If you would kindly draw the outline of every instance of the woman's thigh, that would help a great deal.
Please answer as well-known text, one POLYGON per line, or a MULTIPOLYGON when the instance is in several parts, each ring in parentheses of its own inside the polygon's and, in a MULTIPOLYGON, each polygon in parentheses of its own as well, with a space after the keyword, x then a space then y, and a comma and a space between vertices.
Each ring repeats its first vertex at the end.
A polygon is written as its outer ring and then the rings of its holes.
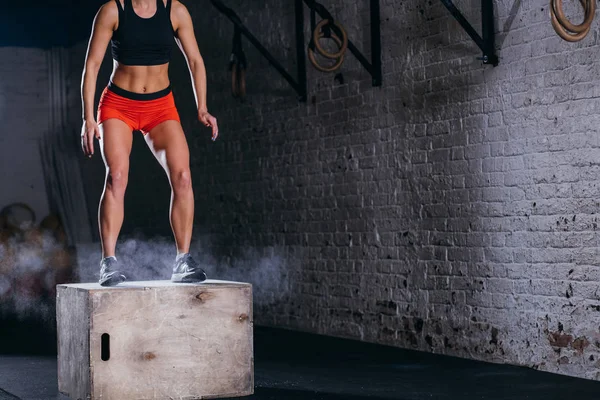
POLYGON ((180 122, 173 120, 167 120, 154 127, 150 132, 145 135, 146 142, 158 161, 168 174, 185 171, 189 170, 189 150, 186 138, 180 122))
POLYGON ((116 119, 108 119, 100 124, 100 148, 105 165, 110 169, 123 169, 127 170, 129 165, 129 158, 132 147, 132 141, 133 137, 131 128, 123 121, 116 119))

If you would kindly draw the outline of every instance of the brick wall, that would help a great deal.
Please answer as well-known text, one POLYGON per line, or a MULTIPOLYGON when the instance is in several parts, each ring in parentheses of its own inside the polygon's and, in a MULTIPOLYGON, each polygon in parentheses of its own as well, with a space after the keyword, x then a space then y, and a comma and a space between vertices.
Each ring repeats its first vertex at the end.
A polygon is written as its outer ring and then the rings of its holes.
MULTIPOLYGON (((190 5, 209 72, 209 105, 221 123, 221 139, 214 144, 193 120, 193 104, 186 74, 178 68, 173 80, 193 151, 194 184, 198 202, 197 229, 212 235, 215 255, 228 257, 247 247, 278 253, 287 271, 287 293, 256 314, 256 322, 495 362, 504 362, 589 378, 599 379, 600 313, 597 218, 599 166, 597 73, 600 69, 597 23, 585 41, 571 45, 560 40, 551 29, 546 0, 496 3, 496 26, 500 67, 482 66, 477 48, 439 2, 381 1, 384 87, 372 88, 369 77, 349 54, 342 70, 344 84, 309 67, 309 102, 300 104, 286 82, 244 41, 249 60, 247 101, 243 104, 230 97, 227 69, 232 25, 213 10, 190 5)), ((267 1, 259 7, 240 0, 227 1, 254 33, 288 69, 294 71, 293 7, 285 2, 267 1)), ((369 56, 368 2, 331 0, 323 2, 346 27, 352 40, 369 56)), ((456 1, 476 28, 480 25, 476 1, 456 1)), ((576 7, 566 11, 576 17, 576 7)))
MULTIPOLYGON (((569 44, 561 41, 551 29, 546 0, 496 2, 496 27, 500 67, 483 66, 476 58, 482 54, 439 2, 381 1, 384 87, 372 88, 370 77, 350 54, 341 70, 344 83, 308 67, 309 102, 299 103, 293 90, 246 41, 248 98, 244 103, 232 98, 227 68, 233 31, 230 22, 211 8, 187 2, 194 18, 198 39, 209 73, 209 108, 219 119, 222 137, 213 144, 207 131, 196 122, 191 87, 183 58, 178 54, 170 67, 173 87, 192 153, 193 179, 197 203, 196 230, 207 259, 221 266, 215 275, 252 280, 259 295, 255 316, 257 324, 278 326, 494 362, 503 362, 594 379, 600 378, 600 309, 597 220, 600 143, 596 130, 598 108, 596 72, 600 71, 597 23, 583 43, 569 44), (257 260, 269 260, 268 266, 250 276, 236 270, 234 262, 250 255, 257 260)), ((295 71, 294 20, 292 2, 227 0, 251 30, 291 72, 295 71)), ((149 165, 131 173, 138 203, 129 203, 127 223, 158 232, 156 215, 165 215, 165 205, 156 199, 156 179, 165 179, 147 151, 134 150, 135 165, 149 165)), ((329 0, 322 2, 343 23, 356 45, 370 57, 368 2, 329 0)), ((476 0, 455 0, 475 27, 480 25, 476 0)), ((83 58, 82 45, 74 53, 83 58)), ((566 13, 577 16, 575 6, 566 13)))

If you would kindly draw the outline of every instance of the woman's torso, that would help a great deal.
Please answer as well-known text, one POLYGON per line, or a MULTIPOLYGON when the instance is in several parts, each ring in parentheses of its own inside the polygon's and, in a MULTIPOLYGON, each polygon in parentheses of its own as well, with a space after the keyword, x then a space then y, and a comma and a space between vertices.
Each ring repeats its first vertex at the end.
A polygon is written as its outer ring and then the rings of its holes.
POLYGON ((115 0, 119 9, 119 21, 111 40, 111 48, 113 56, 113 72, 110 80, 123 89, 137 93, 150 93, 159 91, 169 86, 168 69, 172 47, 174 43, 173 34, 174 36, 170 15, 171 0, 152 0, 150 8, 144 10, 134 9, 132 0, 115 0))

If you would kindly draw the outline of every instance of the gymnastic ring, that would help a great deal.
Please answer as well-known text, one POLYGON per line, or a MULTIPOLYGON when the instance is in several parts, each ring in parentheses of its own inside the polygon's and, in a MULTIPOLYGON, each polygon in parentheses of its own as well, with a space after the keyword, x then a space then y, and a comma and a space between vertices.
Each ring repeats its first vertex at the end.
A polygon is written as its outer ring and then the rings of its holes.
POLYGON ((238 94, 241 99, 245 98, 246 94, 246 87, 245 72, 245 68, 239 66, 238 79, 238 94))
POLYGON ((581 3, 585 10, 585 18, 582 24, 576 25, 572 24, 567 18, 564 13, 562 6, 562 0, 552 0, 552 10, 561 26, 562 26, 567 30, 574 33, 580 33, 588 29, 594 18, 596 5, 594 0, 580 0, 581 3))
POLYGON ((551 20, 553 28, 560 37, 566 41, 571 42, 576 42, 581 40, 586 37, 590 30, 591 26, 586 30, 580 33, 572 34, 565 30, 556 19, 554 15, 553 15, 551 20))
MULTIPOLYGON (((333 23, 337 29, 341 32, 342 36, 341 41, 338 45, 341 49, 336 53, 329 53, 320 45, 319 39, 324 37, 322 29, 325 25, 331 22, 331 21, 327 19, 323 19, 317 25, 313 33, 313 38, 318 38, 314 42, 316 50, 323 56, 327 58, 334 59, 338 59, 344 54, 347 49, 348 43, 348 37, 346 32, 343 28, 338 22, 334 21, 333 23)), ((332 34, 334 33, 332 30, 332 34)))
MULTIPOLYGON (((308 50, 308 56, 309 60, 316 69, 323 72, 332 72, 338 69, 342 64, 344 60, 344 53, 340 56, 335 64, 329 67, 324 67, 319 64, 316 59, 313 49, 309 45, 308 50)), ((331 38, 341 47, 342 40, 336 35, 332 32, 331 38)), ((323 32, 319 32, 319 37, 317 37, 317 41, 323 36, 323 32)), ((313 42, 315 41, 313 37, 313 42)))
POLYGON ((238 91, 237 76, 238 64, 236 63, 232 63, 231 66, 231 86, 232 96, 236 99, 239 95, 238 91))
POLYGON ((562 0, 551 0, 550 8, 551 20, 552 25, 557 34, 566 41, 573 42, 582 40, 590 31, 596 8, 595 0, 580 0, 581 3, 585 10, 585 19, 583 23, 579 25, 574 25, 566 18, 562 9, 562 0))
POLYGON ((551 7, 550 9, 552 26, 560 37, 567 41, 572 42, 578 41, 584 38, 589 32, 596 10, 595 0, 580 0, 581 3, 585 10, 586 17, 583 23, 579 25, 574 25, 566 18, 562 9, 562 0, 551 0, 551 7))
POLYGON ((232 94, 235 99, 239 97, 244 98, 246 95, 245 70, 240 63, 232 63, 232 94))

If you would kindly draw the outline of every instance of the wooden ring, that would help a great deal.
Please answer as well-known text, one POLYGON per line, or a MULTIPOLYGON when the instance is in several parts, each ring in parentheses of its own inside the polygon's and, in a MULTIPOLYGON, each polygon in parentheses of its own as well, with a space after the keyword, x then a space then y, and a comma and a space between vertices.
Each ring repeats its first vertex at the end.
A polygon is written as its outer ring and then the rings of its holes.
POLYGON ((238 75, 239 73, 238 80, 238 94, 242 99, 245 98, 246 94, 246 85, 245 72, 245 68, 238 66, 239 70, 238 75))
POLYGON ((237 79, 238 81, 237 74, 237 63, 232 63, 231 66, 231 86, 232 96, 235 98, 239 97, 237 79))
POLYGON ((236 98, 240 97, 243 98, 246 96, 246 91, 245 68, 239 63, 236 62, 231 64, 232 75, 231 88, 233 97, 236 98))
MULTIPOLYGON (((343 28, 338 22, 334 21, 333 23, 338 30, 340 31, 342 36, 340 41, 334 39, 340 48, 340 50, 336 53, 328 53, 322 46, 318 40, 324 37, 322 29, 326 24, 330 23, 330 20, 326 19, 322 19, 317 25, 313 33, 314 43, 316 50, 323 56, 327 58, 334 59, 338 59, 344 54, 347 49, 348 43, 348 37, 346 32, 343 28)), ((339 37, 336 32, 331 31, 331 37, 337 36, 339 40, 339 37)))
POLYGON ((552 0, 552 9, 559 23, 568 31, 574 33, 581 33, 589 29, 589 27, 593 20, 595 14, 595 10, 596 6, 595 0, 580 0, 585 12, 585 18, 582 24, 576 25, 572 24, 565 15, 562 6, 562 0, 552 0))
POLYGON ((585 19, 583 23, 578 25, 572 24, 566 17, 562 9, 562 0, 551 0, 550 12, 552 25, 557 34, 563 39, 570 42, 574 42, 582 40, 589 32, 591 28, 591 24, 595 15, 596 7, 595 0, 580 0, 581 3, 585 10, 585 19))
MULTIPOLYGON (((329 67, 325 67, 320 65, 317 61, 313 50, 309 45, 308 52, 308 56, 309 60, 316 69, 323 72, 332 72, 338 69, 342 64, 344 60, 344 53, 338 58, 336 63, 329 67)), ((343 41, 333 33, 331 37, 340 47, 343 41)), ((318 36, 322 37, 323 33, 319 32, 318 36)), ((317 37, 317 40, 321 38, 317 37)))

